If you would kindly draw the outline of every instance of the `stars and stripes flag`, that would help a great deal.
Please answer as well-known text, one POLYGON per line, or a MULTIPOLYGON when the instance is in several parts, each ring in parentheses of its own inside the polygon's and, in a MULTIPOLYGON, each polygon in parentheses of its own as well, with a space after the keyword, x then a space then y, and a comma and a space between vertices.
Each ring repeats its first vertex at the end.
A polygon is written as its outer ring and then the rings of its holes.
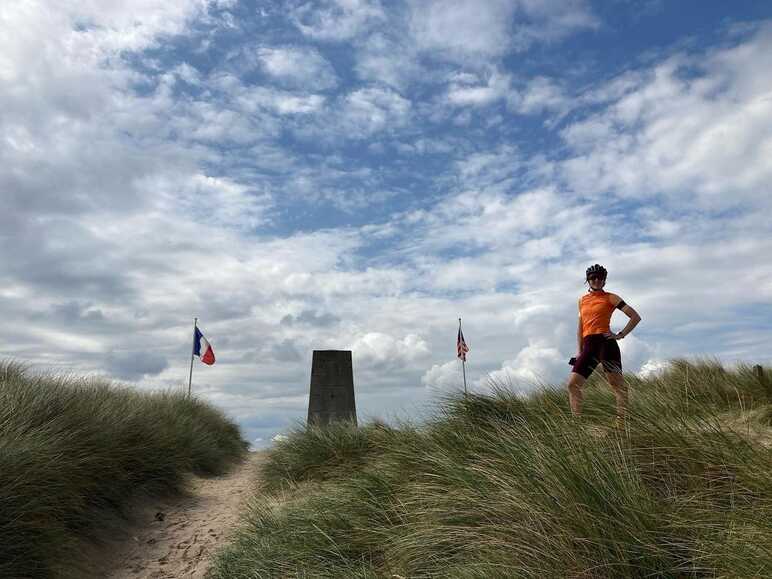
POLYGON ((470 350, 465 342, 463 333, 459 324, 459 327, 457 341, 457 357, 461 359, 462 361, 466 362, 466 353, 470 350))

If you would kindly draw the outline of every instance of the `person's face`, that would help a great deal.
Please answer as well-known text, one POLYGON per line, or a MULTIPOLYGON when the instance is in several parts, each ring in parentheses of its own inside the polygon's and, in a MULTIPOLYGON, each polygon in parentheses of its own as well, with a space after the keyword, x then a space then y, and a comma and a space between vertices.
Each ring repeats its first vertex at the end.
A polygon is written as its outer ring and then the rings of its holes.
POLYGON ((588 277, 588 281, 593 289, 598 289, 602 288, 605 284, 605 278, 604 278, 597 274, 592 274, 588 277))

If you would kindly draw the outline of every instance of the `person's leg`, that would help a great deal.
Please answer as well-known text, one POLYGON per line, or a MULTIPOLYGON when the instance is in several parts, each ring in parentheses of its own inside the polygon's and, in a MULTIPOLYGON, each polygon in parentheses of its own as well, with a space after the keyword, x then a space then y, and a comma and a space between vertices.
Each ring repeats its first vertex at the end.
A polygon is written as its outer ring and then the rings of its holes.
POLYGON ((608 382, 614 393, 616 400, 616 408, 618 421, 624 421, 628 405, 628 391, 621 372, 606 372, 606 377, 608 382))
POLYGON ((609 340, 604 344, 601 354, 601 359, 607 380, 615 396, 616 400, 617 422, 619 423, 623 422, 626 414, 628 403, 628 392, 624 380, 622 372, 621 355, 619 347, 616 340, 609 340))
POLYGON ((582 388, 587 379, 591 374, 599 361, 598 355, 600 342, 596 336, 587 336, 583 339, 582 348, 575 362, 567 385, 571 410, 574 416, 578 416, 581 414, 582 392, 582 388))
POLYGON ((579 416, 581 412, 582 392, 582 387, 586 380, 583 376, 575 372, 571 372, 568 383, 569 400, 572 414, 575 416, 579 416))

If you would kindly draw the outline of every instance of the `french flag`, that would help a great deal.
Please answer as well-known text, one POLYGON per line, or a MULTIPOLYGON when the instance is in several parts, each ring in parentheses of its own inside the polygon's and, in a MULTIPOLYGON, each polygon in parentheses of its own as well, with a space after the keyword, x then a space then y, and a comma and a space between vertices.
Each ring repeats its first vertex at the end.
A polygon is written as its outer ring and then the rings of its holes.
POLYGON ((215 363, 215 356, 212 348, 210 344, 199 329, 196 326, 195 330, 194 347, 194 355, 199 356, 201 361, 207 365, 211 365, 215 363))

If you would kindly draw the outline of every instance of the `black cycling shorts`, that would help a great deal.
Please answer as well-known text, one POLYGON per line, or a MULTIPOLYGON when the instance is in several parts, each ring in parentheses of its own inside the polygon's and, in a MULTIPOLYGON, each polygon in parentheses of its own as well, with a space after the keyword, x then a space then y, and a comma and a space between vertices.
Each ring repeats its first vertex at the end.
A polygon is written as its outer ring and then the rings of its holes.
POLYGON ((573 372, 580 374, 586 379, 590 376, 597 365, 601 362, 605 371, 613 373, 622 373, 621 354, 616 340, 607 338, 602 334, 591 334, 583 338, 581 353, 577 358, 573 367, 573 372))

